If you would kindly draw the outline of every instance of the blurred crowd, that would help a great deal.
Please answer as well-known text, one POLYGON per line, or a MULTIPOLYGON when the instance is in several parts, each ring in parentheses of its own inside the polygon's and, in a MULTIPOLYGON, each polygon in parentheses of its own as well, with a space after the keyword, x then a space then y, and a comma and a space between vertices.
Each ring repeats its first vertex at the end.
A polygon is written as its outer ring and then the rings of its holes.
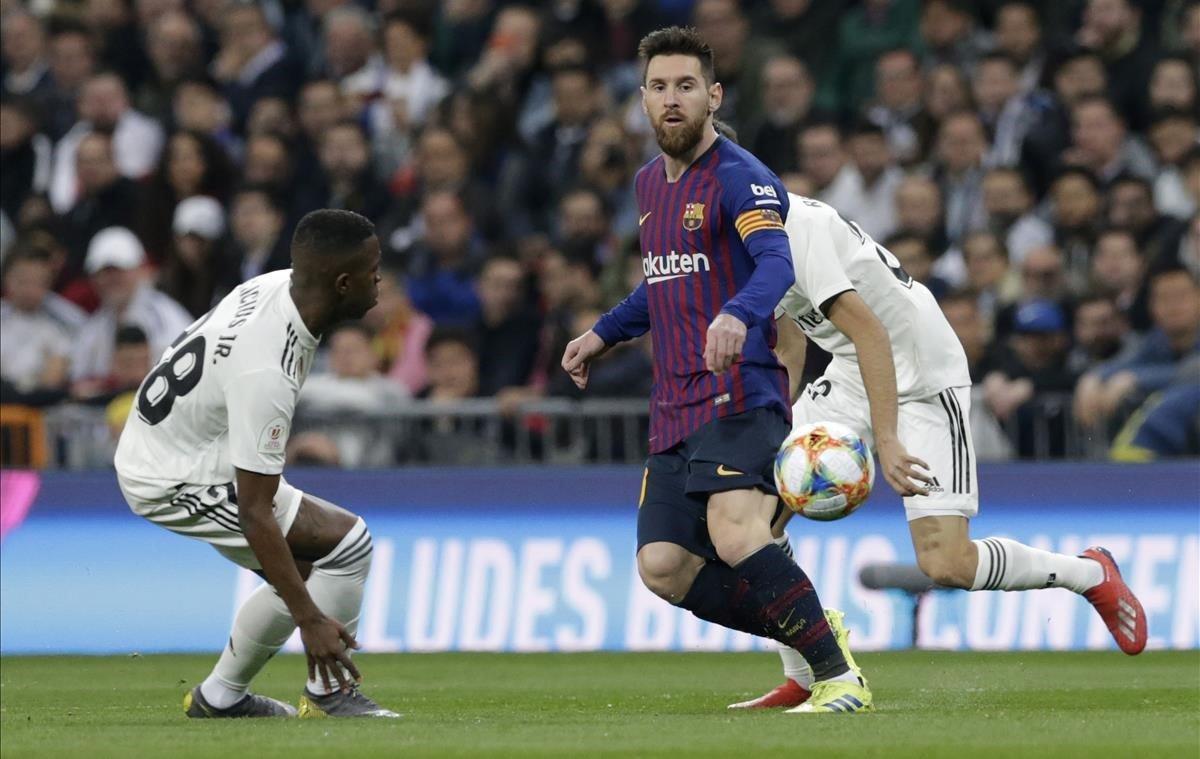
MULTIPOLYGON (((326 206, 358 211, 377 223, 386 265, 380 303, 363 322, 334 330, 301 399, 302 409, 370 413, 422 397, 436 402, 485 397, 510 410, 537 398, 578 396, 557 366, 563 345, 642 279, 632 174, 658 151, 639 103, 638 40, 661 24, 692 23, 712 45, 725 95, 719 118, 796 193, 825 201, 858 222, 939 298, 969 357, 981 414, 1006 429, 1013 453, 1032 456, 1031 432, 1054 397, 1063 421, 1115 439, 1114 454, 1129 459, 1200 451, 1200 215, 1199 96, 1200 0, 558 0, 527 4, 485 0, 1 0, 0 247, 3 258, 0 400, 39 407, 68 402, 103 405, 118 429, 133 389, 176 334, 244 279, 289 265, 289 233, 303 213, 326 206)), ((650 391, 652 358, 645 340, 609 352, 593 372, 590 395, 641 398, 650 391)), ((361 441, 306 436, 297 457, 346 464, 389 463, 361 441)))

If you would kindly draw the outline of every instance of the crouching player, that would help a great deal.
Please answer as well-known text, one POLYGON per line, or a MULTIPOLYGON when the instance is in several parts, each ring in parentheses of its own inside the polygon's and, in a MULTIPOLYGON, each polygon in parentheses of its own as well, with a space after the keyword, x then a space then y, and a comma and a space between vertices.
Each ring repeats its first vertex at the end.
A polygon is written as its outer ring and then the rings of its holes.
MULTIPOLYGON (((793 195, 785 224, 797 277, 775 310, 781 333, 777 350, 791 377, 794 427, 824 421, 846 424, 874 448, 885 480, 902 496, 919 568, 940 585, 968 590, 1026 590, 1061 587, 1083 595, 1101 616, 1122 651, 1133 656, 1146 646, 1147 623, 1142 606, 1123 580, 1108 550, 1092 546, 1076 557, 1047 552, 1004 538, 969 539, 968 520, 978 512, 978 482, 969 422, 970 381, 965 353, 931 293, 906 273, 894 256, 833 209, 817 201, 793 195), (808 336, 834 356, 825 374, 797 396, 808 336)), ((792 649, 781 647, 786 683, 759 698, 730 708, 793 707, 808 700, 812 676, 804 659, 792 649)), ((785 546, 788 513, 772 527, 778 542, 785 546)))
POLYGON ((360 318, 376 303, 380 253, 372 222, 351 212, 326 210, 310 213, 299 222, 292 244, 292 269, 265 274, 243 283, 191 326, 174 342, 142 384, 116 451, 115 465, 121 489, 133 512, 173 532, 207 542, 228 559, 263 576, 267 581, 239 608, 227 643, 211 675, 184 697, 185 714, 194 718, 273 717, 398 717, 358 691, 359 674, 350 657, 372 553, 372 539, 362 518, 291 487, 280 475, 297 396, 312 363, 320 334, 339 321, 360 318), (298 626, 308 657, 308 680, 297 709, 288 704, 248 692, 250 682, 298 626))

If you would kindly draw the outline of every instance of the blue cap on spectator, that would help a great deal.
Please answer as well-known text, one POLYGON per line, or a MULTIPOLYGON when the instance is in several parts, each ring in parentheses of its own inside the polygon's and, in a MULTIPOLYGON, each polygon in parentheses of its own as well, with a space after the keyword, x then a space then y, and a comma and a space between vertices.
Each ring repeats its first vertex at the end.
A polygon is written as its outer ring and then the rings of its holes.
POLYGON ((1039 299, 1025 303, 1019 307, 1014 317, 1013 328, 1016 333, 1049 333, 1063 331, 1066 327, 1066 320, 1062 310, 1054 301, 1039 299))

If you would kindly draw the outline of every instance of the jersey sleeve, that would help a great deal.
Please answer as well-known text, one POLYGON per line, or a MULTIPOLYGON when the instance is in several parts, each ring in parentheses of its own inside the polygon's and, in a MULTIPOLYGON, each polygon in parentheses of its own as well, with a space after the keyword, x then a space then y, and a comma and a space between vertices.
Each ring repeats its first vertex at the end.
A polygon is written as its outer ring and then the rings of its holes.
POLYGON ((776 176, 764 167, 738 165, 721 175, 722 186, 721 205, 726 218, 732 219, 736 233, 755 264, 754 272, 738 293, 722 308, 723 312, 733 315, 749 327, 772 318, 775 306, 794 280, 784 223, 789 207, 787 193, 776 176))
POLYGON ((225 390, 228 419, 230 453, 231 463, 237 468, 266 475, 281 474, 284 467, 285 452, 295 408, 297 392, 292 381, 278 369, 264 369, 242 374, 229 381, 225 390))
POLYGON ((816 218, 813 223, 804 225, 804 238, 789 240, 796 274, 796 287, 802 291, 815 308, 821 309, 833 296, 855 289, 843 264, 857 244, 852 228, 836 214, 828 214, 823 218, 816 218))
POLYGON ((593 331, 609 346, 641 336, 650 330, 649 309, 645 283, 643 280, 633 292, 608 312, 601 316, 594 326, 593 331))

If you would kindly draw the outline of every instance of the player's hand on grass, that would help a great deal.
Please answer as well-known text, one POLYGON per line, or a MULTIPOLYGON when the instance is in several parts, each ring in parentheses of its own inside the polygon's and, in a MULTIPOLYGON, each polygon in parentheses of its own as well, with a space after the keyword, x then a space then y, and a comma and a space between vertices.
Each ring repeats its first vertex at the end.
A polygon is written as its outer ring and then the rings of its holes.
POLYGON ((932 478, 916 467, 930 471, 929 465, 920 459, 910 455, 899 441, 894 439, 877 441, 877 450, 880 462, 880 467, 886 480, 893 489, 902 496, 928 495, 927 487, 933 484, 932 478))
POLYGON ((747 326, 736 317, 727 313, 721 313, 716 317, 708 328, 704 353, 706 369, 718 375, 728 370, 741 353, 747 334, 747 326))
POLYGON ((302 641, 307 655, 308 673, 310 679, 315 680, 319 675, 327 690, 331 690, 335 680, 341 690, 347 691, 363 678, 349 656, 349 650, 359 648, 357 641, 338 621, 325 616, 321 616, 299 624, 302 641), (347 677, 346 672, 354 679, 352 683, 347 677))
POLYGON ((602 354, 608 347, 594 331, 590 330, 568 343, 561 362, 562 367, 570 376, 579 389, 585 389, 588 381, 589 365, 590 360, 602 354))

